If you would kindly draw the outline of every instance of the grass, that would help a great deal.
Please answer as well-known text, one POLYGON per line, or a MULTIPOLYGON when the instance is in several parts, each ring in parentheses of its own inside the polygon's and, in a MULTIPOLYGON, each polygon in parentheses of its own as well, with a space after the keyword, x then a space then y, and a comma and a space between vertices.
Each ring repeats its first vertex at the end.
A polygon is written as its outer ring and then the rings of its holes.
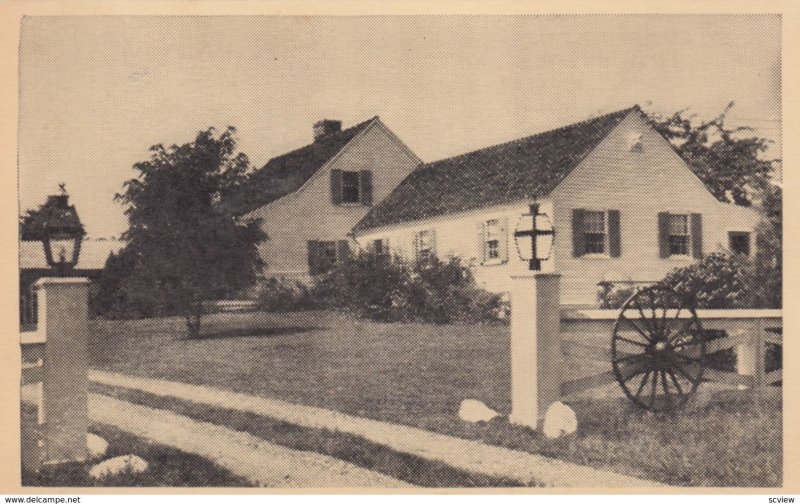
MULTIPOLYGON (((204 458, 151 442, 134 436, 112 427, 98 424, 93 424, 90 431, 104 438, 109 444, 109 449, 103 460, 117 456, 131 454, 139 456, 149 463, 148 471, 137 474, 126 472, 113 476, 96 479, 89 476, 89 471, 99 460, 43 466, 38 472, 22 470, 22 486, 41 487, 217 487, 250 486, 249 482, 220 467, 204 458)), ((35 412, 28 414, 35 418, 35 412)))
MULTIPOLYGON (((215 314, 204 319, 204 339, 190 341, 183 338, 183 320, 176 318, 129 321, 94 321, 90 344, 90 357, 93 367, 125 373, 206 385, 337 410, 351 414, 413 426, 678 485, 729 486, 778 486, 782 479, 782 405, 779 394, 771 394, 758 405, 746 394, 735 394, 729 401, 698 406, 674 415, 657 416, 643 413, 611 394, 604 398, 578 397, 569 402, 579 417, 579 434, 559 440, 547 440, 538 433, 500 421, 483 424, 466 424, 456 416, 461 399, 476 398, 505 415, 510 411, 509 328, 504 326, 440 326, 421 324, 384 324, 352 319, 338 313, 310 312, 283 314, 215 314)), ((565 363, 571 378, 604 370, 578 361, 565 363)))

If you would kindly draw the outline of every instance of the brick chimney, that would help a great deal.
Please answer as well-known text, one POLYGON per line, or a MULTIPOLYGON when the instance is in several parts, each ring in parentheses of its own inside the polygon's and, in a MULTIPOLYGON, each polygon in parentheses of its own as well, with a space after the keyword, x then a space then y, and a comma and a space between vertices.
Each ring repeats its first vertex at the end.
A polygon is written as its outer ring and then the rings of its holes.
POLYGON ((315 141, 328 135, 342 131, 341 130, 342 121, 336 120, 324 119, 317 122, 313 125, 313 132, 315 141))

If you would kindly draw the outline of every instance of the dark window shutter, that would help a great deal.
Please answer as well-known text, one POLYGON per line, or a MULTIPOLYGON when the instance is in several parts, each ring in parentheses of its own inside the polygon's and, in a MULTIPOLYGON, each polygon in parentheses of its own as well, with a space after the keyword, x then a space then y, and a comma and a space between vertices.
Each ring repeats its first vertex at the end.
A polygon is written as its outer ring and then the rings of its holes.
POLYGON ((585 254, 584 217, 584 209, 573 209, 572 214, 573 253, 573 257, 579 257, 585 254))
POLYGON ((508 244, 507 219, 503 218, 505 219, 500 219, 499 231, 500 235, 499 242, 499 259, 504 263, 508 261, 508 244))
POLYGON ((477 251, 477 255, 476 257, 481 264, 486 260, 486 254, 485 231, 485 221, 480 221, 477 225, 476 234, 478 242, 477 251))
POLYGON ((320 273, 319 246, 319 242, 314 240, 309 240, 307 244, 309 274, 314 275, 320 273))
POLYGON ((350 251, 349 244, 347 240, 339 240, 337 242, 336 259, 338 263, 346 259, 350 255, 350 251))
POLYGON ((608 210, 608 224, 609 246, 609 256, 615 258, 621 256, 621 233, 620 210, 608 210))
POLYGON ((660 212, 658 215, 658 230, 659 252, 659 256, 662 258, 667 258, 670 256, 669 237, 669 212, 660 212))
POLYGON ((342 204, 342 171, 335 169, 331 171, 331 202, 335 205, 342 204))
POLYGON ((702 258, 703 254, 702 239, 703 235, 702 224, 702 214, 692 213, 690 219, 690 227, 692 251, 693 257, 698 259, 702 258))
POLYGON ((373 186, 372 185, 372 171, 367 170, 360 171, 359 187, 359 191, 360 203, 367 206, 372 205, 373 198, 372 197, 373 186))
POLYGON ((430 232, 430 241, 431 245, 430 249, 431 251, 431 255, 434 256, 436 255, 437 246, 436 235, 435 229, 431 229, 430 232))

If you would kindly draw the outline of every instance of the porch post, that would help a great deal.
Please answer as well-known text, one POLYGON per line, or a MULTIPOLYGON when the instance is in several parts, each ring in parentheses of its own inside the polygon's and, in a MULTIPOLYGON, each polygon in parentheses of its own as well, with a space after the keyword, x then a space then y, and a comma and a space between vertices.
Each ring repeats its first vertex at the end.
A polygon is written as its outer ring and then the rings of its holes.
POLYGON ((511 309, 511 394, 512 410, 509 418, 510 422, 536 429, 548 406, 560 398, 562 358, 560 344, 560 274, 535 272, 512 276, 511 309))

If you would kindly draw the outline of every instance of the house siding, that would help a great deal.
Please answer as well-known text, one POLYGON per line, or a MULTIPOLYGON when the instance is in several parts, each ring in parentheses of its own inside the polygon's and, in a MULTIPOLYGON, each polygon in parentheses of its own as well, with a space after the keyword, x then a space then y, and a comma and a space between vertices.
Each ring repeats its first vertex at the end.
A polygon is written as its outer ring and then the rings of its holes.
MULTIPOLYGON (((727 232, 731 230, 753 231, 759 215, 749 209, 721 203, 714 198, 663 138, 648 126, 638 113, 631 113, 598 146, 541 204, 541 211, 550 215, 557 231, 552 258, 542 263, 543 271, 555 271, 562 275, 562 303, 570 305, 593 305, 597 303, 598 283, 605 280, 614 281, 649 282, 661 279, 669 270, 692 263, 690 258, 659 258, 658 212, 702 213, 702 247, 705 254, 727 246, 727 232), (619 210, 619 257, 573 257, 572 211, 577 208, 592 210, 619 210), (630 140, 641 135, 641 149, 633 152, 629 146, 630 140)), ((437 256, 457 255, 471 268, 479 285, 494 292, 509 292, 511 275, 526 271, 527 263, 519 259, 512 235, 522 215, 528 212, 527 202, 509 204, 361 231, 356 235, 359 246, 368 246, 374 239, 388 239, 391 250, 409 258, 414 257, 414 234, 425 229, 435 229, 437 256), (481 265, 482 251, 479 247, 478 224, 497 217, 507 219, 508 261, 498 265, 481 265)))
POLYGON ((387 194, 421 162, 378 121, 351 141, 328 165, 322 168, 297 191, 247 214, 245 218, 260 218, 268 239, 259 245, 259 253, 266 264, 264 276, 291 277, 302 279, 308 278, 308 264, 307 241, 312 240, 329 241, 348 240, 351 229, 366 213, 371 207, 359 204, 348 204, 334 205, 331 201, 330 171, 335 169, 350 171, 372 170, 372 205, 389 195, 387 194))
MULTIPOLYGON (((390 249, 410 261, 415 255, 414 238, 417 233, 424 230, 434 230, 436 238, 436 253, 441 259, 453 256, 459 257, 465 265, 469 266, 475 277, 476 283, 481 287, 494 292, 507 292, 510 288, 509 282, 512 274, 525 273, 528 263, 519 258, 514 241, 513 233, 522 215, 530 212, 526 201, 512 204, 490 207, 468 212, 443 216, 400 225, 370 230, 357 234, 357 241, 360 247, 367 247, 376 239, 388 240, 390 249), (506 261, 490 264, 483 264, 483 251, 479 226, 491 219, 506 219, 506 231, 507 257, 506 261)), ((552 205, 549 200, 541 202, 541 211, 547 213, 551 212, 552 205)), ((543 271, 553 270, 552 261, 544 261, 543 271)))
POLYGON ((715 199, 661 136, 646 124, 638 114, 631 114, 552 192, 558 234, 555 244, 558 272, 562 274, 562 304, 594 304, 597 300, 597 283, 604 280, 643 282, 659 280, 672 269, 690 264, 693 259, 673 257, 664 259, 659 256, 658 212, 666 212, 686 214, 697 213, 702 215, 702 249, 705 254, 727 247, 727 231, 737 229, 752 231, 759 217, 753 210, 722 203, 715 199), (621 257, 573 257, 571 211, 576 208, 591 210, 620 210, 621 257), (641 134, 641 150, 632 151, 628 143, 641 134))

